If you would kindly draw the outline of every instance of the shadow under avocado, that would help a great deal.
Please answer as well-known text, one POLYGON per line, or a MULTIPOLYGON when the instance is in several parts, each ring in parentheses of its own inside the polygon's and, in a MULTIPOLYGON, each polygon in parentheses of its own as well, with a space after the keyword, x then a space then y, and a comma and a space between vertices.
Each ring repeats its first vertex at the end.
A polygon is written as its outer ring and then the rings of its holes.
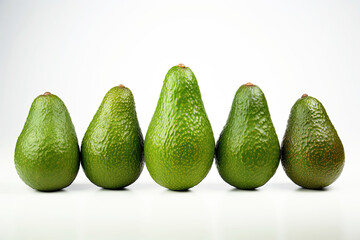
POLYGON ((193 191, 189 189, 183 190, 175 190, 167 189, 163 192, 168 193, 190 193, 193 191))
POLYGON ((125 187, 123 188, 112 189, 106 188, 100 188, 98 191, 116 192, 117 191, 122 192, 131 191, 125 187))
POLYGON ((35 192, 43 194, 51 194, 62 193, 67 192, 63 189, 57 190, 51 190, 47 191, 34 189, 35 192))
POLYGON ((326 192, 330 190, 329 188, 324 188, 314 189, 302 188, 304 187, 299 187, 299 188, 295 190, 298 192, 326 192))
POLYGON ((235 188, 228 190, 231 192, 258 192, 260 191, 256 188, 250 189, 246 189, 235 188))

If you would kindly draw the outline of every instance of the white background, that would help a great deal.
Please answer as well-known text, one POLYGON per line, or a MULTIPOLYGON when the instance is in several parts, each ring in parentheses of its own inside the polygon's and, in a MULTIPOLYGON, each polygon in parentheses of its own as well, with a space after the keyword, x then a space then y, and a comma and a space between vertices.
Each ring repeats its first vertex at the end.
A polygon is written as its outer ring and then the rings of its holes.
POLYGON ((0 230, 0 239, 249 239, 360 239, 360 165, 359 161, 360 57, 360 1, 109 1, 3 1, 0 4, 0 230), (346 162, 344 170, 339 179, 325 191, 310 191, 299 188, 287 178, 281 166, 268 184, 255 191, 236 190, 223 182, 214 166, 205 180, 188 192, 172 192, 157 185, 145 169, 136 183, 121 191, 103 190, 92 185, 80 169, 77 179, 68 189, 53 193, 41 193, 28 188, 16 174, 13 162, 13 156, 16 140, 21 131, 33 99, 47 90, 55 94, 64 101, 70 113, 80 142, 106 91, 121 83, 130 88, 135 96, 138 117, 144 136, 156 106, 164 77, 169 69, 180 62, 191 68, 197 77, 205 107, 217 139, 227 118, 234 94, 239 86, 250 81, 260 86, 266 96, 274 125, 281 141, 291 107, 304 92, 315 97, 323 103, 345 147, 346 162))

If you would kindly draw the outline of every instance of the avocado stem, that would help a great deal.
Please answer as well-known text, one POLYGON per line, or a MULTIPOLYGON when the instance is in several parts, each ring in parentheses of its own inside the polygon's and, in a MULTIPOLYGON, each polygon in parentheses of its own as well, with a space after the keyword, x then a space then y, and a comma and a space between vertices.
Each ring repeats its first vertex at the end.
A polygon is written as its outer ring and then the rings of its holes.
POLYGON ((121 85, 120 83, 119 88, 125 88, 125 87, 122 83, 121 85))
POLYGON ((184 64, 181 63, 177 65, 178 67, 182 68, 186 68, 184 64))
POLYGON ((244 85, 246 86, 253 86, 255 85, 250 82, 249 82, 244 85))
POLYGON ((51 95, 51 93, 50 92, 46 92, 42 95, 45 96, 51 95))
POLYGON ((308 96, 309 95, 305 93, 300 97, 303 98, 308 96))

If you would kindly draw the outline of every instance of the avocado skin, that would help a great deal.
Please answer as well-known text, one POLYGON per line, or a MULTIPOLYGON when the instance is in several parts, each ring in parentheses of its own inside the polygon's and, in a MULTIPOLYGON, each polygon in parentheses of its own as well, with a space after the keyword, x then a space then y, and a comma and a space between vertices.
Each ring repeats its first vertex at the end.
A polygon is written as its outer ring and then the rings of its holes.
POLYGON ((93 118, 84 136, 81 147, 82 159, 82 166, 86 175, 91 182, 100 187, 110 189, 121 189, 131 184, 137 180, 141 173, 143 168, 143 136, 138 122, 133 95, 129 88, 116 86, 109 90, 105 96, 99 108, 93 118))
POLYGON ((24 127, 17 141, 15 151, 15 166, 18 174, 25 183, 32 188, 41 191, 54 191, 62 189, 70 185, 76 177, 79 169, 80 159, 80 155, 77 138, 74 127, 67 109, 61 99, 53 94, 48 95, 40 95, 33 101, 24 127))
POLYGON ((314 97, 307 96, 297 100, 293 107, 292 107, 285 134, 283 138, 281 158, 282 165, 289 178, 296 184, 302 187, 310 189, 320 189, 328 186, 336 180, 341 173, 344 166, 344 161, 345 157, 342 143, 322 104, 314 97))
POLYGON ((198 84, 194 74, 189 67, 184 67, 174 66, 168 72, 165 78, 156 109, 149 126, 145 140, 145 162, 148 170, 151 176, 158 184, 171 190, 186 190, 196 185, 202 181, 208 173, 213 162, 215 142, 212 129, 204 108, 198 84))
POLYGON ((220 136, 217 142, 215 155, 216 163, 219 172, 224 181, 237 188, 242 189, 253 189, 264 185, 274 174, 278 168, 280 156, 280 150, 279 141, 270 116, 266 99, 263 93, 259 87, 255 85, 250 86, 242 85, 236 92, 228 119, 220 136))

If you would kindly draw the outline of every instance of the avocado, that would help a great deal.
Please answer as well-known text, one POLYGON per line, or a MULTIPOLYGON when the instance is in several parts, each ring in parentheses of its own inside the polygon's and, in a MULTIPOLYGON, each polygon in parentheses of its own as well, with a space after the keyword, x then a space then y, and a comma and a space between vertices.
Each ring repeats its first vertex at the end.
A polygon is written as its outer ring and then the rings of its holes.
POLYGON ((297 100, 292 109, 289 117, 285 134, 283 138, 281 150, 281 160, 283 168, 290 179, 296 184, 304 188, 313 189, 320 189, 330 185, 338 178, 341 173, 344 166, 345 155, 342 143, 322 104, 316 98, 303 94, 301 98, 297 100))
POLYGON ((266 99, 263 93, 259 87, 250 83, 248 83, 241 86, 237 91, 234 98, 229 116, 217 142, 215 154, 216 164, 220 175, 224 181, 237 188, 242 189, 255 189, 265 184, 275 173, 279 164, 280 154, 280 150, 279 141, 271 119, 266 99))
POLYGON ((212 129, 205 111, 196 77, 189 67, 180 64, 171 68, 166 75, 156 109, 149 126, 145 139, 145 144, 144 153, 146 166, 151 176, 158 184, 171 190, 186 190, 196 185, 202 181, 210 170, 213 160, 215 143, 212 129))
POLYGON ((141 173, 143 168, 143 136, 138 122, 133 95, 129 88, 123 85, 119 85, 110 89, 106 94, 101 104, 93 118, 84 136, 81 147, 82 160, 81 163, 86 175, 91 182, 100 187, 110 189, 121 189, 131 184, 137 180, 141 173))
POLYGON ((78 142, 74 127, 67 109, 62 100, 55 95, 45 91, 45 93, 37 97, 33 102, 23 129, 17 140, 14 159, 17 172, 21 179, 29 186, 34 189, 41 191, 54 191, 62 189, 70 185, 77 175, 80 162, 80 155, 78 142))

